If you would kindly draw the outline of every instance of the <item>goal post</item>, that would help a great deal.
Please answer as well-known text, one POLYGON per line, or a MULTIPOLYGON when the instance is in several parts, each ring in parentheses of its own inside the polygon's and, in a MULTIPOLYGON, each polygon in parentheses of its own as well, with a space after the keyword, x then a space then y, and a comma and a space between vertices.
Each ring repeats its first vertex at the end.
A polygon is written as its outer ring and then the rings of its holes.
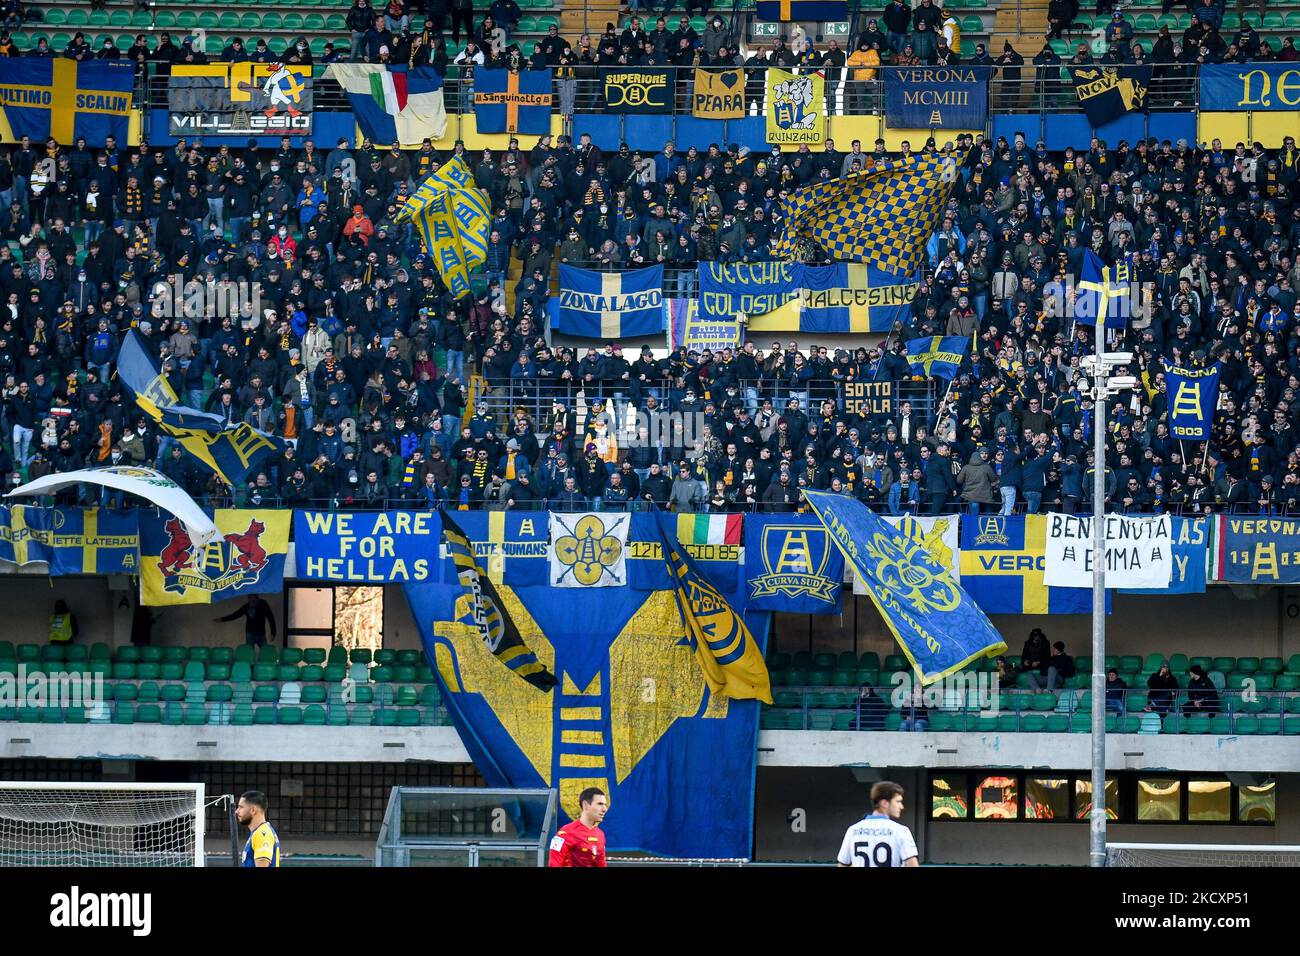
POLYGON ((203 783, 18 782, 0 781, 0 866, 135 867, 201 867, 205 865, 204 832, 205 789, 203 783))
POLYGON ((1106 867, 1300 867, 1300 845, 1234 844, 1195 844, 1107 843, 1106 848, 1106 867))

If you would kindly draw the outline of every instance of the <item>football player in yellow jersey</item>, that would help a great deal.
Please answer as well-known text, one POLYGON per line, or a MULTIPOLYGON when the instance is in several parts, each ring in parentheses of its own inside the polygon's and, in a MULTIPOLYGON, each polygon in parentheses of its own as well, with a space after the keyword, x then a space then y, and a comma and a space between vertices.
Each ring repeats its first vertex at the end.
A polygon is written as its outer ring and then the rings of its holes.
POLYGON ((240 823, 248 828, 250 836, 244 847, 242 867, 279 867, 281 863, 281 848, 277 833, 266 819, 267 798, 261 791, 248 791, 241 795, 236 808, 236 816, 240 823))

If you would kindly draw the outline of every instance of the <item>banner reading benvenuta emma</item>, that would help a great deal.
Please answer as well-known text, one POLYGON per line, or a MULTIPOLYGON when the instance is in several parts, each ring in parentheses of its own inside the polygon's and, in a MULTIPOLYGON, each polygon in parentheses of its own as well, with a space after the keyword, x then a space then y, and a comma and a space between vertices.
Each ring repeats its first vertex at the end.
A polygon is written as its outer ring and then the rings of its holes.
MULTIPOLYGON (((1106 586, 1126 588, 1161 588, 1169 585, 1173 571, 1173 546, 1172 519, 1167 515, 1144 517, 1108 515, 1106 519, 1106 586)), ((1093 574, 1092 551, 1093 518, 1062 514, 1049 514, 1047 524, 1044 582, 1047 586, 1091 587, 1093 574)))

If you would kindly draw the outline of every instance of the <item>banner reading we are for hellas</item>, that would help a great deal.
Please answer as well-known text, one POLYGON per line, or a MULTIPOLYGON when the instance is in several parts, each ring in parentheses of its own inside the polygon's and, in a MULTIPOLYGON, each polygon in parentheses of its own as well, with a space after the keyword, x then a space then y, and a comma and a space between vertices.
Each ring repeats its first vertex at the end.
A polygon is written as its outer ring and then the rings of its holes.
POLYGON ((164 514, 140 520, 140 602, 147 606, 190 604, 209 604, 250 593, 270 593, 282 591, 292 512, 277 508, 256 509, 217 509, 213 514, 218 534, 208 546, 196 545, 179 518, 164 514))
POLYGON ((357 512, 297 511, 294 518, 296 562, 300 578, 338 582, 396 583, 435 580, 440 578, 439 554, 442 525, 439 512, 357 512))

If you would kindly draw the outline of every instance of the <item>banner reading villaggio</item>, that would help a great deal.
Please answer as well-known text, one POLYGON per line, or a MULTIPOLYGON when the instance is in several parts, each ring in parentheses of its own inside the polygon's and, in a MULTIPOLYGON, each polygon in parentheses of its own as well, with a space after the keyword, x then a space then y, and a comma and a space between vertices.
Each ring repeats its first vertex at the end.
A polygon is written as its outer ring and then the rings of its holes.
POLYGON ((197 65, 179 64, 172 67, 168 85, 169 135, 179 137, 199 135, 309 135, 312 130, 313 101, 311 67, 248 62, 197 65))
POLYGON ((1252 63, 1245 64, 1205 64, 1200 67, 1200 109, 1207 111, 1282 111, 1293 112, 1300 108, 1300 69, 1296 63, 1252 63))
POLYGON ((954 66, 881 67, 885 88, 886 123, 893 128, 984 129, 988 115, 988 87, 990 67, 958 65, 954 66))
POLYGON ((672 112, 674 83, 672 71, 667 69, 640 68, 636 69, 607 69, 603 75, 605 104, 609 111, 616 113, 668 113, 672 112))
POLYGON ((766 94, 767 142, 773 144, 821 144, 825 138, 826 113, 824 77, 818 73, 798 75, 770 67, 766 72, 766 94))
POLYGON ((402 582, 438 581, 440 577, 438 555, 441 536, 440 512, 354 512, 294 511, 295 556, 300 578, 338 582, 392 583, 402 582))

